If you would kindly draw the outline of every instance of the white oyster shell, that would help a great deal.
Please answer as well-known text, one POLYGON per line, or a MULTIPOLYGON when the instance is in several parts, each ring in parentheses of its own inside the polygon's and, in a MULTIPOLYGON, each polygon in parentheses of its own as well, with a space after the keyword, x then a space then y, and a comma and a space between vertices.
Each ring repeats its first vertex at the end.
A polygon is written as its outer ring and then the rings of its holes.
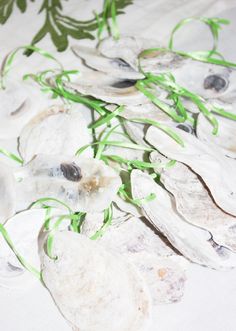
POLYGON ((1 99, 0 107, 0 138, 3 139, 15 138, 19 136, 21 130, 27 122, 39 112, 42 108, 46 106, 46 102, 45 97, 43 98, 42 92, 31 86, 24 83, 9 82, 5 89, 0 90, 0 101, 1 99))
MULTIPOLYGON (((45 220, 45 210, 39 209, 35 209, 22 212, 9 219, 5 225, 4 225, 16 250, 25 260, 29 264, 39 271, 40 271, 40 262, 38 254, 38 248, 37 239, 41 229, 45 220)), ((20 289, 24 290, 29 288, 34 282, 39 280, 35 276, 25 269, 18 260, 15 255, 11 250, 2 236, 0 236, 0 244, 1 248, 0 253, 0 286, 8 288, 20 289)))
POLYGON ((107 38, 100 42, 98 49, 100 53, 109 58, 117 59, 121 59, 129 64, 133 68, 138 71, 138 56, 142 51, 147 49, 156 47, 160 47, 155 40, 148 39, 132 36, 125 36, 118 39, 120 40, 115 40, 112 38, 107 38))
POLYGON ((176 128, 172 128, 173 131, 181 137, 184 142, 185 146, 183 147, 170 137, 159 129, 152 127, 150 127, 147 132, 146 136, 146 140, 163 154, 170 158, 186 164, 201 177, 209 189, 216 204, 228 213, 236 216, 236 184, 235 161, 224 156, 218 146, 208 145, 202 142, 192 135, 176 128))
POLYGON ((151 313, 151 306, 150 297, 143 281, 133 266, 118 255, 109 252, 99 244, 79 234, 67 231, 55 233, 53 247, 53 254, 58 257, 55 261, 42 252, 41 254, 42 268, 42 275, 45 285, 48 289, 61 312, 73 327, 81 331, 144 331, 148 330, 151 313))
POLYGON ((127 63, 119 58, 110 58, 106 57, 99 53, 96 49, 82 46, 73 46, 72 48, 73 52, 83 60, 87 66, 93 69, 103 72, 119 79, 128 79, 132 80, 141 79, 145 76, 133 68, 127 63))
POLYGON ((192 225, 186 222, 177 212, 174 202, 168 192, 163 189, 160 185, 156 184, 152 177, 138 170, 133 170, 131 174, 131 184, 133 197, 137 199, 143 199, 151 193, 156 194, 156 199, 148 202, 143 201, 142 205, 143 211, 152 224, 162 232, 176 249, 193 262, 216 269, 223 269, 233 267, 235 267, 235 261, 231 259, 230 251, 222 247, 218 247, 219 251, 215 248, 211 244, 208 232, 192 225))
POLYGON ((214 115, 217 120, 219 124, 219 129, 217 135, 213 135, 211 131, 212 131, 212 126, 203 114, 199 114, 197 122, 197 137, 203 142, 208 144, 214 144, 218 146, 221 150, 223 154, 227 156, 236 159, 236 121, 225 118, 220 116, 214 115))
MULTIPOLYGON (((19 151, 25 163, 29 162, 36 154, 45 154, 52 155, 64 153, 68 155, 74 156, 77 150, 83 146, 88 144, 92 141, 88 131, 86 122, 83 116, 80 112, 79 108, 68 112, 64 106, 54 106, 36 116, 24 127, 19 139, 19 151)), ((92 156, 92 152, 89 148, 84 151, 85 157, 92 156)))
MULTIPOLYGON (((236 218, 224 212, 219 208, 216 205, 213 201, 207 189, 204 185, 199 177, 184 164, 177 162, 173 167, 163 168, 161 172, 161 181, 169 192, 170 192, 174 195, 177 209, 180 214, 190 223, 207 230, 212 234, 214 240, 217 244, 228 248, 235 252, 236 252, 236 218)), ((151 153, 151 162, 156 162, 160 160, 167 159, 156 152, 151 153)))
MULTIPOLYGON (((114 198, 121 184, 120 176, 111 168, 107 166, 100 160, 89 158, 81 158, 59 155, 44 155, 42 154, 37 156, 15 174, 20 180, 17 184, 18 205, 16 210, 21 210, 26 208, 35 200, 46 197, 55 198, 65 203, 71 208, 76 211, 81 211, 85 212, 92 211, 101 211, 108 207, 114 198)), ((57 208, 61 206, 56 203, 57 208)))

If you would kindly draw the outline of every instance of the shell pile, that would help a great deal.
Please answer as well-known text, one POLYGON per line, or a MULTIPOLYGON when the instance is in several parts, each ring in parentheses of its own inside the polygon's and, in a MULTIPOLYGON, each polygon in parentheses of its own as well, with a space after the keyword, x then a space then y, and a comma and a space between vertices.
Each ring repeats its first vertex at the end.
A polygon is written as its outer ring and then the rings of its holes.
MULTIPOLYGON (((88 126, 100 119, 93 110, 77 103, 69 104, 61 102, 52 106, 35 85, 8 82, 6 90, 0 90, 0 138, 3 145, 13 139, 18 141, 18 151, 23 163, 18 166, 7 163, 6 158, 2 157, 0 167, 1 194, 0 209, 0 222, 7 231, 14 248, 14 253, 1 236, 0 243, 0 286, 11 288, 27 288, 35 279, 22 265, 19 255, 41 272, 43 284, 49 291, 60 311, 74 331, 147 331, 151 328, 153 310, 156 306, 180 301, 184 294, 188 268, 191 263, 217 270, 229 270, 236 267, 236 124, 233 120, 216 115, 219 126, 219 133, 213 136, 211 123, 190 100, 182 99, 190 119, 194 119, 196 125, 190 120, 183 123, 176 123, 136 87, 136 82, 145 78, 144 72, 158 74, 171 72, 179 84, 202 97, 210 108, 217 106, 236 114, 235 70, 184 58, 170 51, 161 52, 153 51, 139 60, 139 54, 145 49, 158 47, 154 41, 131 37, 125 37, 115 41, 110 38, 103 40, 96 49, 79 46, 72 47, 74 54, 83 60, 82 74, 74 80, 65 82, 63 87, 74 94, 101 100, 109 115, 122 105, 122 111, 98 128, 92 129, 88 126), (183 147, 161 129, 151 124, 137 122, 139 118, 157 122, 166 126, 185 142, 183 147), (108 144, 98 144, 105 136, 108 144), (37 218, 36 222, 29 222, 30 218, 37 218)), ((164 104, 174 107, 168 91, 155 86, 155 94, 164 104)))

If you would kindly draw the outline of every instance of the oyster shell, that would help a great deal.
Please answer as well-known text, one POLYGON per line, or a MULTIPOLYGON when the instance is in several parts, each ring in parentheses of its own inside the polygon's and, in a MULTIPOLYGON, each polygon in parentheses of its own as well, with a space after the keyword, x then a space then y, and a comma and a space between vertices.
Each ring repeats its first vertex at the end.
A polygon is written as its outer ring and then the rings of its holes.
MULTIPOLYGON (((36 116, 23 128, 19 140, 19 151, 25 163, 29 162, 35 155, 42 153, 52 155, 65 153, 69 155, 73 156, 79 148, 90 143, 92 141, 88 131, 86 122, 79 110, 74 109, 74 112, 68 111, 62 106, 54 106, 36 116)), ((85 157, 93 155, 91 149, 87 149, 84 152, 85 157)))
POLYGON ((160 47, 155 40, 148 39, 132 36, 125 36, 118 39, 120 40, 115 40, 112 38, 107 38, 101 41, 98 47, 99 52, 105 56, 109 58, 120 59, 124 61, 137 71, 138 71, 138 56, 143 50, 156 47, 160 47))
POLYGON ((151 307, 150 296, 142 279, 133 266, 118 255, 109 252, 99 244, 79 234, 68 231, 56 233, 53 246, 53 253, 58 259, 50 259, 45 253, 41 252, 42 270, 42 275, 45 285, 50 292, 60 311, 73 327, 83 331, 118 331, 122 330, 127 331, 143 331, 148 330, 151 313, 151 307))
POLYGON ((0 164, 0 195, 1 199, 0 206, 0 223, 4 223, 7 219, 14 215, 16 206, 15 182, 15 180, 13 175, 13 171, 7 166, 1 163, 0 164))
POLYGON ((192 225, 186 222, 177 212, 174 202, 168 192, 163 189, 160 185, 156 184, 154 180, 148 175, 138 170, 133 170, 131 174, 131 184, 133 197, 137 199, 143 199, 151 193, 156 194, 156 200, 142 203, 142 208, 144 213, 152 224, 164 234, 175 248, 191 261, 196 263, 216 269, 225 269, 235 267, 235 261, 231 259, 231 253, 226 248, 215 245, 213 247, 210 240, 210 236, 208 232, 192 225))
MULTIPOLYGON (((117 191, 121 184, 120 176, 111 168, 107 166, 101 161, 96 159, 71 157, 60 155, 45 155, 41 154, 36 156, 32 161, 22 168, 15 174, 20 180, 17 184, 18 205, 16 210, 21 210, 26 208, 35 200, 46 197, 55 198, 65 203, 71 208, 76 211, 82 211, 86 212, 93 211, 101 211, 108 207, 116 195, 117 191)), ((57 203, 56 207, 60 207, 57 203)))
POLYGON ((130 80, 135 80, 144 78, 144 75, 140 73, 129 65, 129 64, 120 58, 110 58, 106 57, 99 53, 96 49, 87 47, 79 46, 73 46, 72 51, 84 61, 87 66, 93 69, 103 72, 112 76, 119 79, 130 80))
MULTIPOLYGON (((142 118, 150 119, 156 121, 166 122, 170 121, 170 117, 167 114, 152 103, 148 101, 148 102, 142 104, 130 105, 126 105, 125 104, 124 109, 120 114, 120 116, 125 118, 128 119, 133 119, 142 118)), ((115 111, 116 107, 115 105, 107 105, 106 108, 111 111, 115 111)), ((165 96, 163 96, 159 95, 161 100, 165 100, 166 102, 165 96)))
POLYGON ((84 95, 89 95, 109 103, 113 103, 119 105, 134 105, 147 103, 150 101, 144 96, 145 95, 136 89, 135 85, 136 81, 131 81, 114 78, 100 72, 94 71, 88 75, 82 74, 76 81, 70 82, 65 82, 64 84, 66 88, 73 91, 73 93, 80 93, 84 95))
POLYGON ((170 158, 186 164, 201 177, 209 189, 216 204, 226 212, 235 216, 236 216, 236 186, 235 161, 229 158, 225 157, 217 146, 209 145, 205 144, 192 135, 187 133, 182 130, 176 128, 172 128, 173 131, 181 137, 186 147, 181 146, 170 137, 157 128, 151 127, 147 130, 146 140, 163 154, 170 158))
POLYGON ((220 148, 223 154, 227 156, 236 159, 236 134, 235 136, 236 128, 236 121, 225 118, 220 116, 214 115, 217 120, 219 124, 218 135, 214 135, 210 132, 212 131, 212 127, 208 120, 207 120, 203 114, 199 114, 197 122, 197 137, 203 142, 209 144, 207 145, 216 144, 220 148))
MULTIPOLYGON (((211 196, 199 177, 184 164, 177 162, 173 167, 165 168, 161 170, 161 181, 169 192, 173 194, 178 212, 190 223, 207 230, 211 233, 215 242, 220 245, 230 249, 236 253, 236 218, 230 215, 225 213, 219 208, 215 204, 212 200, 211 196)), ((150 154, 152 162, 156 162, 160 160, 167 159, 158 153, 154 152, 150 154)))
MULTIPOLYGON (((164 242, 158 234, 156 234, 140 219, 133 217, 121 222, 115 221, 105 232, 102 237, 98 239, 99 243, 104 246, 108 250, 122 255, 136 266, 148 286, 152 297, 152 301, 154 305, 176 302, 180 300, 183 295, 186 278, 185 271, 187 266, 187 262, 183 257, 179 256, 168 246, 164 242)), ((95 215, 87 215, 82 227, 82 233, 90 235, 100 228, 101 223, 95 215), (94 229, 91 231, 91 226, 94 229)))
POLYGON ((46 101, 42 96, 42 92, 36 89, 29 85, 21 83, 22 84, 9 82, 5 89, 0 90, 0 101, 1 99, 0 108, 0 139, 5 139, 14 138, 18 137, 21 131, 25 124, 41 110, 46 105, 46 101))
MULTIPOLYGON (((4 225, 15 248, 20 255, 30 264, 38 270, 40 270, 40 262, 38 254, 38 250, 37 239, 42 226, 43 226, 45 219, 45 210, 38 209, 21 212, 9 219, 5 225, 4 225)), ((23 267, 7 244, 2 236, 0 236, 0 244, 1 248, 0 253, 0 287, 23 289, 29 288, 38 279, 23 267)))
POLYGON ((144 72, 150 72, 156 74, 170 72, 170 71, 179 85, 184 87, 191 91, 200 95, 205 98, 218 98, 226 95, 236 96, 233 83, 236 78, 236 71, 233 69, 217 65, 196 61, 189 58, 185 58, 170 51, 155 51, 145 56, 141 61, 141 67, 144 72))

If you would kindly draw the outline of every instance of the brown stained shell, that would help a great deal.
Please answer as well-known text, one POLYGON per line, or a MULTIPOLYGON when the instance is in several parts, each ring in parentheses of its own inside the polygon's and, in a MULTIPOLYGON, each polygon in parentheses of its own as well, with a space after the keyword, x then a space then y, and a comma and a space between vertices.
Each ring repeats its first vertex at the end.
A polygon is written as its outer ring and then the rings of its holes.
POLYGON ((236 266, 236 258, 233 259, 233 254, 228 250, 215 244, 213 246, 210 240, 210 234, 206 231, 190 224, 176 211, 176 207, 171 195, 153 180, 152 177, 138 170, 133 170, 131 174, 131 180, 132 194, 134 199, 143 199, 142 208, 144 213, 151 223, 154 226, 166 236, 173 246, 187 258, 193 262, 216 269, 228 269, 236 266), (145 199, 150 193, 154 193, 157 199, 145 202, 145 199))
MULTIPOLYGON (((213 201, 207 189, 204 185, 199 177, 184 164, 177 162, 174 166, 163 168, 161 172, 161 181, 167 190, 173 194, 178 212, 190 223, 204 229, 208 230, 212 235, 214 240, 218 245, 226 247, 236 252, 236 230, 236 218, 223 212, 213 201)), ((150 157, 152 162, 164 161, 167 162, 168 160, 160 154, 156 152, 152 152, 150 157)))
POLYGON ((120 256, 107 250, 97 243, 77 233, 66 231, 55 233, 52 255, 57 256, 56 260, 51 259, 43 252, 41 252, 42 276, 45 285, 50 292, 56 304, 63 315, 73 327, 77 328, 81 331, 145 331, 149 330, 151 315, 151 300, 150 295, 142 279, 136 270, 133 265, 120 256))
POLYGON ((160 152, 169 158, 183 163, 187 165, 202 178, 209 190, 216 204, 226 212, 232 215, 236 216, 236 183, 235 160, 225 157, 221 150, 215 145, 208 145, 202 142, 192 135, 176 128, 171 129, 181 138, 184 143, 184 148, 173 139, 159 129, 152 127, 150 127, 147 132, 146 136, 146 140, 160 152))
MULTIPOLYGON (((46 197, 57 199, 65 203, 75 211, 82 211, 86 212, 93 211, 101 211, 107 208, 114 199, 121 184, 120 176, 102 161, 90 158, 74 157, 59 155, 50 155, 38 154, 35 158, 22 168, 15 172, 15 176, 21 179, 17 184, 16 189, 18 195, 17 204, 17 210, 21 210, 27 208, 30 204, 38 199, 46 197)), ((55 206, 63 209, 63 205, 51 202, 55 206)))

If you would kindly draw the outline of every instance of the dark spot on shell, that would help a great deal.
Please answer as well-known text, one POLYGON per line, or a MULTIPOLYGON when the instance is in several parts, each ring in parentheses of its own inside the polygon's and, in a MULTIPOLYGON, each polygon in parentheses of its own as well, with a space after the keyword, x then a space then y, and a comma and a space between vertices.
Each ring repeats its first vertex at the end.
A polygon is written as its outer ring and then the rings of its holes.
POLYGON ((62 163, 60 166, 60 168, 62 172, 64 177, 69 180, 72 181, 77 182, 81 180, 82 178, 81 170, 79 166, 73 162, 71 163, 62 163))
POLYGON ((14 116, 20 113, 25 106, 26 104, 26 100, 24 101, 19 105, 21 106, 18 106, 15 110, 10 113, 11 116, 14 116))
POLYGON ((193 130, 192 126, 191 126, 187 124, 179 124, 176 126, 179 130, 180 129, 188 133, 193 134, 194 130, 193 130))
POLYGON ((127 62, 122 59, 118 58, 117 58, 113 60, 112 61, 111 63, 116 66, 120 68, 129 69, 133 70, 133 69, 127 62))
POLYGON ((207 89, 216 90, 214 91, 218 92, 226 88, 227 83, 225 79, 225 78, 222 77, 218 75, 214 75, 214 74, 206 77, 204 81, 204 88, 207 89))
POLYGON ((131 87, 135 85, 137 81, 136 80, 132 80, 126 79, 127 80, 122 80, 118 81, 113 84, 112 83, 112 87, 119 88, 126 88, 131 87))

